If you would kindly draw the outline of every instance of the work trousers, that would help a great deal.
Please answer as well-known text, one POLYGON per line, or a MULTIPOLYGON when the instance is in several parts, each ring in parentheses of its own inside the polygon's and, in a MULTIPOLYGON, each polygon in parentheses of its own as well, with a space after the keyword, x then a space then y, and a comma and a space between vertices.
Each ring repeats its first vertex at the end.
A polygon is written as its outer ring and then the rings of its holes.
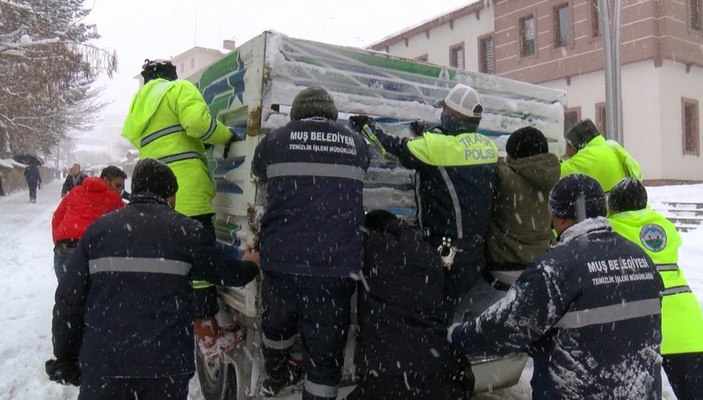
POLYGON ((288 379, 288 361, 299 327, 302 339, 303 368, 306 375, 303 400, 336 399, 337 387, 341 379, 341 370, 344 360, 344 351, 350 322, 351 300, 356 284, 349 278, 320 277, 268 272, 263 273, 262 291, 263 311, 262 320, 263 350, 267 375, 275 381, 283 382, 288 379))
POLYGON ((701 388, 703 384, 703 353, 684 353, 682 354, 671 354, 663 355, 663 360, 662 365, 673 390, 678 400, 698 400, 703 399, 703 392, 701 388))
MULTIPOLYGON (((217 302, 217 287, 213 285, 207 287, 194 289, 192 298, 193 302, 194 318, 195 319, 211 317, 215 316, 219 310, 219 306, 217 302)), ((209 241, 216 245, 216 236, 213 219, 214 214, 205 214, 190 217, 202 224, 208 236, 208 241, 209 241)))

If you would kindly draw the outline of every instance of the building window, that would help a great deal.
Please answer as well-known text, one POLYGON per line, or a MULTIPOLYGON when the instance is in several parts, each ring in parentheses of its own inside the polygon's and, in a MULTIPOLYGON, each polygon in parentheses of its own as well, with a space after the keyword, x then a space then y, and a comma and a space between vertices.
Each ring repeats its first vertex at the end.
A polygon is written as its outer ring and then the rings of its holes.
POLYGON ((450 47, 449 66, 461 69, 465 69, 464 44, 462 43, 450 47))
POLYGON ((423 55, 416 57, 415 60, 424 62, 428 62, 428 54, 423 54, 423 55))
POLYGON ((599 0, 591 0, 591 17, 592 37, 598 37, 602 35, 601 21, 600 17, 599 0))
POLYGON ((575 108, 569 108, 565 110, 564 115, 564 135, 579 122, 581 118, 580 115, 580 106, 575 108))
POLYGON ((702 27, 703 0, 689 0, 689 29, 700 31, 702 27))
POLYGON ((520 53, 522 57, 529 56, 535 54, 535 21, 533 15, 529 15, 520 19, 520 36, 521 40, 520 45, 520 53))
POLYGON ((480 39, 479 44, 480 53, 479 56, 479 71, 484 73, 495 74, 494 55, 493 37, 489 36, 480 39))
POLYGON ((572 33, 572 21, 570 8, 568 3, 565 3, 558 6, 554 9, 554 23, 555 41, 556 47, 566 46, 571 43, 572 33))
POLYGON ((683 154, 699 156, 700 155, 699 144, 699 120, 698 101, 691 99, 682 99, 682 106, 683 154))
POLYGON ((607 123, 606 114, 607 114, 606 109, 606 103, 597 103, 595 111, 596 113, 596 119, 595 123, 596 127, 603 137, 608 138, 606 130, 607 123))
POLYGON ((194 69, 195 67, 195 62, 194 58, 191 58, 190 61, 190 65, 191 69, 194 69))

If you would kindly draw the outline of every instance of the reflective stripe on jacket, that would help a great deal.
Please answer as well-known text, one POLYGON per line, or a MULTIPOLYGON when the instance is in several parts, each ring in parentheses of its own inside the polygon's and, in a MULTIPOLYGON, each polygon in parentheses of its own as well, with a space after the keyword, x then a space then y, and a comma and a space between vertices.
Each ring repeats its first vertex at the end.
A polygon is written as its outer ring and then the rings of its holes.
POLYGON ((472 356, 499 355, 527 351, 535 361, 532 381, 533 399, 657 399, 661 398, 660 313, 659 293, 663 286, 650 258, 639 248, 611 230, 606 219, 589 219, 572 226, 562 233, 559 244, 528 266, 503 298, 475 319, 449 331, 453 343, 472 356), (634 375, 638 379, 623 379, 634 375))
POLYGON ((149 193, 133 193, 130 204, 97 220, 89 226, 74 252, 56 291, 52 327, 54 354, 57 358, 79 359, 83 371, 100 377, 161 378, 192 373, 194 369, 193 352, 192 296, 191 279, 205 279, 218 284, 237 286, 245 285, 259 274, 255 264, 230 258, 214 246, 200 223, 174 211, 164 199, 149 193))
POLYGON ((415 194, 417 201, 419 223, 425 235, 455 238, 483 239, 487 231, 490 220, 492 199, 497 175, 498 150, 494 142, 485 136, 477 133, 463 133, 455 135, 449 135, 426 132, 422 136, 410 140, 389 135, 379 129, 376 133, 384 148, 399 158, 402 165, 407 168, 416 170, 415 183, 415 194))
POLYGON ((266 182, 266 208, 261 224, 261 269, 270 272, 332 277, 346 277, 360 272, 362 257, 362 238, 360 228, 363 222, 363 181, 370 159, 368 148, 362 137, 334 121, 321 118, 311 118, 293 121, 262 138, 256 149, 252 164, 252 173, 266 182))
POLYGON ((154 79, 146 84, 135 94, 121 134, 138 149, 140 158, 154 158, 169 164, 178 180, 179 188, 176 197, 176 210, 188 216, 193 216, 214 213, 211 201, 215 194, 215 187, 206 163, 204 144, 223 144, 228 142, 231 137, 231 132, 226 126, 211 116, 206 103, 198 89, 190 82, 186 80, 169 81, 162 79, 154 79))
POLYGON ((663 280, 665 289, 663 293, 662 304, 662 339, 661 350, 662 354, 674 354, 698 352, 703 352, 703 315, 700 304, 689 287, 683 273, 678 265, 678 250, 682 242, 680 236, 671 222, 648 206, 644 209, 617 213, 609 217, 613 230, 641 247, 654 261, 663 280))

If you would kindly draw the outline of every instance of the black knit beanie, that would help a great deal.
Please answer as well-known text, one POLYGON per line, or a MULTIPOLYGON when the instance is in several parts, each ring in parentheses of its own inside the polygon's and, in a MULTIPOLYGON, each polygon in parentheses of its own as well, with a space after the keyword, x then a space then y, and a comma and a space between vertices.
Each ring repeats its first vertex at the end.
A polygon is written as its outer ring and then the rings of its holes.
POLYGON ((299 120, 312 117, 323 117, 332 120, 337 120, 338 114, 334 101, 327 91, 321 87, 317 86, 308 88, 303 90, 294 98, 290 115, 291 120, 299 120))
POLYGON ((175 175, 167 165, 154 159, 145 158, 141 160, 137 163, 133 172, 131 187, 133 195, 144 191, 156 194, 166 198, 175 195, 178 189, 178 183, 175 175))
POLYGON ((594 123, 589 119, 585 119, 580 121, 566 133, 565 138, 571 145, 578 149, 582 148, 595 137, 601 134, 600 133, 594 123))
POLYGON ((615 212, 621 212, 638 210, 646 208, 648 199, 647 191, 643 183, 637 179, 633 178, 625 178, 620 181, 612 188, 608 197, 608 206, 615 212))
POLYGON ((605 194, 598 181, 588 176, 580 174, 568 175, 558 181, 550 193, 548 205, 550 213, 555 217, 566 218, 573 218, 579 221, 589 218, 604 217, 607 215, 606 200, 605 194))
POLYGON ((509 157, 513 159, 518 159, 540 154, 547 153, 549 150, 547 141, 545 137, 539 129, 529 126, 518 129, 511 134, 506 143, 506 151, 509 157))

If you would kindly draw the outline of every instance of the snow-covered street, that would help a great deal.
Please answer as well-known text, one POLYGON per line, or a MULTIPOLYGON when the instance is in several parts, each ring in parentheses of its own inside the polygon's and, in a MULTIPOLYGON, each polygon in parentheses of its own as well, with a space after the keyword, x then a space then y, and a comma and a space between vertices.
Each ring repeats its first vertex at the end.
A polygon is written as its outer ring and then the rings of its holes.
MULTIPOLYGON (((51 316, 56 280, 52 267, 53 263, 50 224, 51 216, 60 199, 61 182, 55 181, 38 191, 36 204, 29 203, 27 192, 19 192, 6 197, 0 197, 0 297, 0 324, 3 328, 0 341, 0 399, 75 399, 78 392, 77 388, 58 385, 49 381, 44 371, 44 361, 52 357, 51 336, 51 316)), ((681 249, 680 263, 691 287, 700 299, 703 292, 703 247, 699 246, 703 239, 703 228, 682 233, 684 243, 681 249)), ((689 185, 648 188, 651 202, 655 205, 667 200, 703 202, 703 185, 689 185)), ((494 393, 479 395, 478 399, 530 399, 529 380, 532 372, 526 369, 519 384, 512 388, 494 393)), ((197 382, 193 379, 189 399, 202 399, 197 382)), ((666 380, 664 399, 674 399, 666 380)))

